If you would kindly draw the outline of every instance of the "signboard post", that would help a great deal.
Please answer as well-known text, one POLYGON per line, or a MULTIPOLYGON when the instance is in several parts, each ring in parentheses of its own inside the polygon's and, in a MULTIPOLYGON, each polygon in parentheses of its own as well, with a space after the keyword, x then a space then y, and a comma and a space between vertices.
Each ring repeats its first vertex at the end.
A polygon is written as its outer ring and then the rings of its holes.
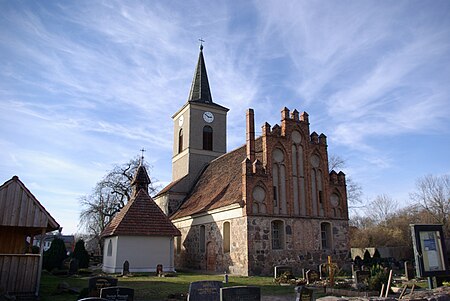
POLYGON ((447 263, 445 241, 443 234, 442 225, 410 225, 411 228, 414 252, 414 256, 416 261, 416 274, 420 277, 428 277, 428 284, 430 289, 434 288, 433 281, 434 276, 449 274, 450 270, 447 263))

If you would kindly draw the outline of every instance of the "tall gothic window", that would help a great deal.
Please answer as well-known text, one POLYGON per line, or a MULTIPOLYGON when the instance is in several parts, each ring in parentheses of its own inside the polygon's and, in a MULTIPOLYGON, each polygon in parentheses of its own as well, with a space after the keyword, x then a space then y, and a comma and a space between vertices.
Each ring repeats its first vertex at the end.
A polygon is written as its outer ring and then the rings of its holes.
POLYGON ((107 252, 107 256, 112 256, 112 240, 110 239, 108 243, 107 252))
POLYGON ((177 236, 175 237, 176 249, 176 254, 180 254, 181 252, 181 236, 177 236))
POLYGON ((284 225, 283 221, 279 220, 275 220, 271 222, 271 226, 272 244, 272 249, 284 249, 284 225))
POLYGON ((332 247, 332 239, 331 224, 327 222, 323 222, 322 224, 321 222, 321 248, 324 249, 331 249, 332 247))
POLYGON ((275 148, 272 155, 273 162, 272 164, 273 186, 273 206, 274 214, 287 214, 286 195, 286 169, 284 161, 285 161, 284 154, 281 149, 275 148))
POLYGON ((212 151, 213 149, 213 131, 212 127, 208 126, 204 126, 203 131, 203 149, 212 151))
POLYGON ((291 135, 292 143, 292 164, 293 186, 293 190, 294 212, 297 215, 306 215, 306 203, 305 188, 304 167, 303 152, 303 148, 301 144, 302 139, 301 134, 297 131, 293 131, 291 135))
POLYGON ((199 251, 200 253, 204 253, 206 249, 206 235, 205 226, 203 225, 200 226, 199 244, 199 251))
POLYGON ((324 208, 323 185, 323 177, 322 172, 320 168, 320 159, 318 155, 313 155, 311 158, 311 164, 312 168, 311 173, 312 200, 312 214, 316 216, 324 216, 324 208))
POLYGON ((230 251, 230 222, 224 222, 223 227, 223 253, 229 253, 230 251))
POLYGON ((178 141, 178 153, 181 153, 183 150, 183 130, 181 129, 179 130, 178 141))

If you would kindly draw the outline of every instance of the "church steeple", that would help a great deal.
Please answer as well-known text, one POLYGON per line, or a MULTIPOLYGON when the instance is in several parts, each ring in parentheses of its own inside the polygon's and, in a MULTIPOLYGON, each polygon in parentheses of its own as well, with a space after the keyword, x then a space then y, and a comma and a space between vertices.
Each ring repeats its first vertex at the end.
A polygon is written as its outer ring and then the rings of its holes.
POLYGON ((151 182, 145 167, 143 164, 143 158, 144 160, 143 154, 140 161, 140 162, 133 179, 131 183, 131 186, 133 186, 133 196, 136 196, 138 192, 143 188, 148 195, 148 187, 151 182))
POLYGON ((207 74, 206 67, 203 55, 203 45, 200 45, 200 51, 198 61, 195 72, 191 87, 189 96, 188 101, 191 101, 205 103, 212 103, 212 98, 209 84, 207 74))

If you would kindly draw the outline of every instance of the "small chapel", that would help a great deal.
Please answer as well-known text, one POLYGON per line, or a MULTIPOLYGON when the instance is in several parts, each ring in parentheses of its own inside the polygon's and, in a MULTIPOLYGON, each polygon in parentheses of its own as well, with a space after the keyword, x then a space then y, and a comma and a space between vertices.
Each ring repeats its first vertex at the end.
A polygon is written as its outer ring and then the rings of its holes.
POLYGON ((180 235, 180 231, 173 225, 169 219, 156 204, 148 193, 148 188, 150 183, 150 179, 143 163, 143 155, 132 181, 131 186, 133 187, 131 200, 114 217, 101 233, 101 236, 104 240, 103 263, 102 271, 106 273, 117 273, 134 272, 156 272, 158 267, 161 266, 165 272, 174 272, 174 237, 180 235))
POLYGON ((240 275, 271 275, 275 265, 290 265, 298 275, 303 268, 316 268, 331 255, 335 263, 343 262, 348 256, 348 212, 345 173, 328 170, 327 136, 310 131, 309 114, 285 108, 281 109, 281 124, 272 126, 266 122, 262 127, 262 135, 255 138, 254 110, 247 110, 245 139, 242 146, 227 153, 226 147, 227 129, 227 113, 229 109, 213 101, 206 69, 202 45, 200 51, 188 99, 172 117, 174 126, 172 168, 172 181, 153 198, 182 234, 174 238, 174 259, 176 268, 188 268, 240 275))

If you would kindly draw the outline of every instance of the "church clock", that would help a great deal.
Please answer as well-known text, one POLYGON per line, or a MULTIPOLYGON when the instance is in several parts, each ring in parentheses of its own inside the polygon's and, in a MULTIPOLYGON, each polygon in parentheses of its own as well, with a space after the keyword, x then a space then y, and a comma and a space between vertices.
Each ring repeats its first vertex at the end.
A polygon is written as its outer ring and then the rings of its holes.
POLYGON ((204 121, 208 123, 212 123, 214 120, 214 116, 212 112, 206 111, 208 112, 204 112, 203 115, 203 117, 204 121))

